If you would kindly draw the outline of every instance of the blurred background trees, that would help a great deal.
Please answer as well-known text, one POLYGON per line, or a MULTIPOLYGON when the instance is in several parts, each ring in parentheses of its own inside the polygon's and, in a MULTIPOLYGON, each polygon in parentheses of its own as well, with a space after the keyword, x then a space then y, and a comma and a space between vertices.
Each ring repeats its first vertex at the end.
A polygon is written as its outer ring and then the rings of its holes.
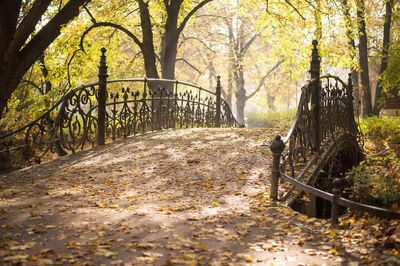
MULTIPOLYGON (((262 0, 225 0, 133 1, 123 0, 61 1, 40 1, 26 0, 17 2, 21 4, 14 27, 23 28, 23 21, 39 2, 48 2, 41 14, 36 15, 37 21, 18 49, 13 52, 17 54, 27 51, 29 45, 66 6, 75 3, 76 7, 75 13, 65 17, 57 35, 41 50, 31 54, 31 64, 26 65, 21 75, 14 78, 15 88, 5 85, 0 88, 5 105, 1 113, 0 132, 5 132, 16 128, 37 117, 69 90, 83 83, 95 81, 97 77, 97 68, 101 47, 106 47, 110 79, 133 77, 161 77, 195 83, 211 90, 215 89, 217 75, 222 77, 223 94, 240 121, 262 125, 257 117, 265 117, 266 112, 287 111, 293 114, 301 91, 301 86, 309 77, 309 63, 312 39, 318 39, 322 64, 322 72, 337 75, 346 81, 347 73, 351 72, 355 89, 355 109, 363 116, 378 114, 388 101, 391 110, 399 97, 400 75, 400 42, 399 3, 395 0, 386 1, 356 0, 333 1, 315 0, 280 1, 262 0)), ((7 21, 1 20, 0 35, 7 35, 10 42, 19 38, 16 32, 6 31, 7 21)), ((1 50, 6 46, 3 40, 1 50)))

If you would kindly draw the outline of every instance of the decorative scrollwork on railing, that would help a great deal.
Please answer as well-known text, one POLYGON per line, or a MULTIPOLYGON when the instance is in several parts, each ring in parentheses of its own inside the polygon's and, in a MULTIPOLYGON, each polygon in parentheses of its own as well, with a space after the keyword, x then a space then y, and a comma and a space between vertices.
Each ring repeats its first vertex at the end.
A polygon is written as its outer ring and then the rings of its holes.
MULTIPOLYGON (((217 126, 216 98, 221 96, 192 84, 172 80, 140 79, 109 80, 105 84, 132 84, 136 90, 124 86, 119 92, 114 91, 107 93, 107 100, 105 104, 105 134, 106 140, 114 140, 151 131, 157 131, 170 128, 213 127, 217 126), (157 83, 157 87, 152 86, 157 83)), ((45 154, 52 153, 63 155, 70 153, 95 145, 99 130, 99 92, 100 82, 97 82, 81 86, 69 92, 53 107, 41 117, 28 125, 14 132, 0 137, 0 156, 6 158, 5 168, 23 167, 41 159, 45 154)), ((221 127, 239 126, 228 105, 224 100, 220 99, 222 106, 219 119, 221 127)))
POLYGON ((319 98, 319 104, 313 103, 313 88, 316 84, 315 80, 308 81, 303 87, 296 116, 293 124, 289 132, 284 140, 284 144, 289 143, 287 152, 284 156, 281 170, 284 172, 289 172, 292 177, 296 176, 296 171, 304 166, 311 156, 318 153, 317 147, 315 145, 315 139, 318 138, 317 143, 323 143, 333 139, 340 134, 349 134, 357 136, 358 132, 354 117, 352 105, 352 91, 350 78, 347 85, 339 78, 335 76, 328 75, 320 77, 320 81, 317 85, 320 93, 319 98), (319 117, 314 117, 313 108, 319 107, 319 117), (318 124, 318 130, 314 130, 318 124))
POLYGON ((97 128, 97 118, 94 110, 97 105, 97 91, 95 85, 91 86, 81 86, 67 94, 61 106, 57 117, 55 123, 57 126, 56 132, 57 138, 64 150, 70 151, 73 153, 78 150, 84 148, 87 143, 94 145, 97 128))
POLYGON ((348 85, 336 76, 327 75, 322 77, 321 78, 321 88, 320 115, 321 139, 324 140, 332 137, 336 135, 337 131, 354 135, 358 135, 357 126, 354 119, 352 89, 351 80, 349 77, 348 85))

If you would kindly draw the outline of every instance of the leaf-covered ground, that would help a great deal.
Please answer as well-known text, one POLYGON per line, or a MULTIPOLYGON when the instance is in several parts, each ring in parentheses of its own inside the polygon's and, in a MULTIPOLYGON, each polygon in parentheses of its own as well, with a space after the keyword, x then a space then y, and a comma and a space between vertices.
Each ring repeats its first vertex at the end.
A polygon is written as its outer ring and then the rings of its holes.
POLYGON ((170 264, 193 265, 291 265, 315 264, 320 265, 356 265, 360 263, 399 264, 400 236, 399 221, 388 221, 371 218, 358 219, 342 217, 340 229, 331 229, 329 221, 310 218, 274 203, 269 197, 270 156, 268 148, 260 145, 269 142, 278 132, 274 130, 256 129, 189 129, 148 134, 143 136, 129 138, 58 159, 36 166, 0 176, 0 264, 39 264, 86 265, 163 265, 170 264))

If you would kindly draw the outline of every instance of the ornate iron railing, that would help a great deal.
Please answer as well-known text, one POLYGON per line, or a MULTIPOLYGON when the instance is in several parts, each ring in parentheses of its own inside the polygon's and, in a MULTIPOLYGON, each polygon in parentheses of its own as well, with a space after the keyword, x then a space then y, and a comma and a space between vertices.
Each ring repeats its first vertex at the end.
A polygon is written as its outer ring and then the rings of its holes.
POLYGON ((296 166, 303 167, 305 163, 314 155, 318 154, 321 144, 334 140, 338 134, 349 134, 354 136, 358 136, 358 130, 354 118, 351 77, 349 77, 349 84, 344 83, 339 77, 329 75, 324 75, 319 78, 319 83, 318 87, 320 92, 318 105, 313 102, 313 88, 317 79, 315 78, 305 84, 302 89, 297 112, 294 122, 289 132, 283 141, 285 145, 289 144, 287 153, 285 154, 282 166, 282 171, 290 171, 290 175, 294 178, 296 171, 296 166), (319 108, 319 120, 314 117, 313 108, 319 108))
POLYGON ((60 156, 80 150, 97 144, 102 145, 108 140, 113 140, 152 131, 157 131, 170 128, 208 127, 236 127, 241 126, 234 117, 228 104, 221 97, 221 88, 219 76, 217 82, 217 87, 215 92, 203 88, 196 85, 175 80, 159 79, 129 79, 107 80, 105 56, 105 49, 102 49, 102 56, 99 68, 99 82, 86 84, 70 91, 63 97, 47 112, 31 123, 13 132, 0 136, 0 157, 4 162, 2 168, 8 168, 23 167, 35 161, 38 162, 48 154, 56 153, 60 156))
POLYGON ((400 213, 385 209, 358 203, 341 197, 341 179, 334 178, 332 194, 311 186, 315 179, 309 177, 307 181, 303 177, 308 173, 317 177, 321 169, 335 153, 343 146, 356 144, 357 150, 359 133, 354 117, 351 76, 347 84, 337 77, 330 75, 320 76, 320 60, 317 48, 318 42, 314 40, 311 65, 311 79, 303 87, 296 116, 292 126, 284 140, 278 135, 270 146, 272 153, 271 198, 279 200, 285 200, 294 187, 332 202, 332 212, 331 217, 333 225, 338 223, 339 205, 350 208, 371 213, 377 216, 400 219, 400 213), (283 197, 278 197, 279 178, 293 186, 283 197), (286 146, 288 147, 287 152, 283 155, 286 146))

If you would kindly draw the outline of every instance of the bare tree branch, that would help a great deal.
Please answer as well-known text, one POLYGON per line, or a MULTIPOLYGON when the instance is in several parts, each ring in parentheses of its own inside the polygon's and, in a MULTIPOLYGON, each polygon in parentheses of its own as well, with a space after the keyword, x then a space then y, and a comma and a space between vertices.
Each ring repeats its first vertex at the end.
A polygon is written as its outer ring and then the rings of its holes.
POLYGON ((198 10, 206 4, 212 1, 213 0, 205 0, 201 2, 191 10, 188 14, 183 20, 179 27, 178 26, 178 31, 179 33, 182 32, 188 21, 198 10))
POLYGON ((246 100, 247 100, 254 96, 261 88, 266 78, 276 69, 284 62, 284 59, 282 59, 274 65, 261 79, 258 86, 256 90, 251 93, 250 95, 246 96, 246 100))
POLYGON ((189 62, 185 59, 183 58, 177 58, 176 61, 182 61, 192 68, 196 71, 201 75, 203 74, 202 72, 189 62))
POLYGON ((39 21, 47 9, 51 2, 51 0, 46 0, 42 1, 35 1, 32 7, 27 15, 23 19, 19 25, 14 35, 10 48, 11 51, 16 50, 20 50, 20 49, 34 30, 36 25, 39 21))
POLYGON ((23 79, 21 79, 21 83, 27 83, 32 86, 34 87, 43 95, 45 94, 42 88, 40 87, 35 83, 29 80, 23 79))
POLYGON ((260 32, 256 32, 251 38, 245 45, 242 50, 243 55, 245 54, 250 46, 260 34, 260 32))
POLYGON ((90 17, 93 24, 95 24, 98 22, 96 20, 89 10, 85 5, 84 8, 84 9, 90 17))
POLYGON ((286 3, 293 8, 298 15, 305 21, 305 19, 296 7, 294 7, 292 3, 288 0, 285 0, 286 3))
POLYGON ((68 86, 71 87, 70 71, 70 65, 76 54, 80 51, 84 52, 84 50, 80 48, 80 49, 74 51, 73 54, 69 60, 67 64, 67 74, 68 86))
POLYGON ((197 37, 189 37, 183 36, 183 38, 185 41, 188 40, 196 40, 198 41, 205 46, 207 50, 211 51, 212 53, 216 54, 216 52, 209 47, 203 40, 197 37))
POLYGON ((141 50, 143 45, 137 37, 131 32, 127 29, 120 25, 114 23, 108 22, 97 22, 86 29, 84 33, 82 34, 79 47, 85 52, 83 45, 83 42, 84 38, 92 29, 100 27, 111 27, 120 30, 129 36, 140 48, 141 50))
POLYGON ((39 30, 28 43, 19 53, 20 58, 22 58, 22 65, 27 68, 31 65, 54 40, 59 36, 60 32, 62 26, 67 24, 68 22, 79 14, 80 8, 82 6, 90 0, 69 0, 63 7, 48 23, 39 30))
MULTIPOLYGON (((325 15, 329 15, 330 14, 326 13, 319 9, 308 0, 303 0, 307 3, 313 8, 317 11, 325 15)), ((335 3, 337 2, 333 1, 335 5, 337 4, 335 3)))

